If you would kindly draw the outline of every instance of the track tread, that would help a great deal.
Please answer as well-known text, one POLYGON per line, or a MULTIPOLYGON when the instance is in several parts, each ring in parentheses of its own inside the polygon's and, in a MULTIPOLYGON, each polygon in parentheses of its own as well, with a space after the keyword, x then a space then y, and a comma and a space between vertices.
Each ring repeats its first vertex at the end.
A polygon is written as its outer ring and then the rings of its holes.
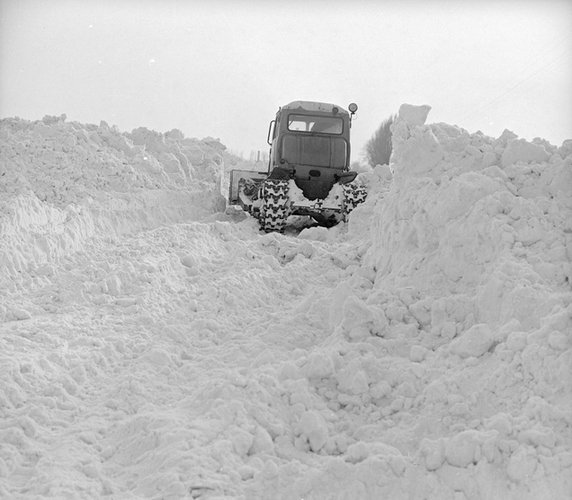
POLYGON ((259 221, 261 229, 267 232, 283 232, 286 222, 291 210, 288 196, 289 186, 288 180, 276 179, 266 179, 261 188, 262 205, 260 210, 259 221))
POLYGON ((367 192, 366 188, 353 182, 343 186, 344 190, 344 215, 347 217, 357 206, 365 201, 367 197, 367 192))

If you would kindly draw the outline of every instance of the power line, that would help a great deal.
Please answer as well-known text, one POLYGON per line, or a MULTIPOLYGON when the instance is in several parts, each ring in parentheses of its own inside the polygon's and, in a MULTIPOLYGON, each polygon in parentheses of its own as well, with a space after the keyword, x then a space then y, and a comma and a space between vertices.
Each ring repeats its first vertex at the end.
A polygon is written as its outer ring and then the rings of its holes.
POLYGON ((499 101, 512 92, 517 88, 521 86, 543 71, 556 64, 561 59, 568 54, 569 50, 567 47, 557 56, 540 67, 532 73, 516 82, 516 83, 494 98, 478 107, 468 112, 463 116, 461 122, 468 118, 476 112, 480 112, 499 101))

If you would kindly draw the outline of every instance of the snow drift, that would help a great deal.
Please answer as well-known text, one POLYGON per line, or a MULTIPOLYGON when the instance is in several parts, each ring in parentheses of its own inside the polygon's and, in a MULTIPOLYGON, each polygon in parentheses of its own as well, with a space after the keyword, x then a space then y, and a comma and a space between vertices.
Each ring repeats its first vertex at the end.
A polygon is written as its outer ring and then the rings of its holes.
POLYGON ((127 135, 106 124, 84 125, 49 116, 37 123, 12 118, 0 121, 0 415, 0 494, 10 498, 121 498, 368 499, 381 498, 442 499, 569 498, 572 494, 572 267, 572 140, 558 147, 538 138, 529 143, 506 131, 496 139, 445 124, 425 124, 430 107, 402 105, 394 125, 392 163, 360 175, 371 190, 367 202, 353 212, 348 223, 330 229, 309 227, 296 234, 259 234, 255 221, 223 213, 219 183, 234 160, 217 140, 188 139, 176 130, 163 134, 140 128, 127 135))

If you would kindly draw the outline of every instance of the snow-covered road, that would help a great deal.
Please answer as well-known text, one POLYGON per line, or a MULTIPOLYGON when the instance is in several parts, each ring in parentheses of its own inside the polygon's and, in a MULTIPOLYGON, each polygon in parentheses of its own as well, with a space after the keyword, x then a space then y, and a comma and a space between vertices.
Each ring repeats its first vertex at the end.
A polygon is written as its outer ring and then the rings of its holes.
POLYGON ((219 170, 236 162, 216 140, 185 140, 177 130, 163 135, 141 129, 124 135, 106 125, 86 126, 51 117, 35 124, 15 119, 2 122, 0 231, 0 496, 7 498, 66 498, 417 499, 565 499, 572 495, 572 311, 570 286, 572 246, 572 143, 557 148, 541 141, 526 143, 507 133, 496 140, 446 125, 424 125, 428 107, 403 106, 395 127, 393 169, 379 168, 362 176, 371 189, 368 201, 352 213, 349 222, 332 228, 291 229, 285 234, 261 234, 254 220, 220 212, 219 170))
MULTIPOLYGON (((79 491, 91 496, 130 491, 136 497, 182 495, 190 488, 239 496, 243 490, 238 485, 274 462, 254 458, 262 453, 277 456, 273 439, 282 438, 291 444, 277 455, 279 464, 303 454, 292 446, 293 438, 303 435, 294 428, 308 404, 310 386, 300 378, 299 361, 309 358, 305 372, 308 377, 328 376, 332 369, 319 353, 312 358, 312 349, 321 349, 337 320, 335 286, 359 267, 359 258, 353 246, 322 242, 326 229, 310 228, 302 239, 276 234, 261 235, 252 219, 243 222, 215 221, 172 224, 115 240, 111 238, 95 239, 82 250, 63 259, 58 267, 31 285, 28 307, 49 311, 24 320, 0 325, 5 377, 17 377, 5 404, 22 404, 6 427, 15 442, 7 462, 19 465, 10 478, 21 493, 69 496, 79 491), (242 462, 251 455, 255 467, 242 462)), ((327 437, 326 423, 310 421, 308 435, 300 441, 303 452, 312 444, 321 450, 327 437)), ((327 397, 319 409, 325 410, 327 397)))
POLYGON ((82 490, 93 496, 132 489, 135 495, 184 494, 186 483, 238 495, 241 476, 252 476, 254 469, 241 471, 233 450, 241 456, 274 447, 266 426, 277 436, 283 434, 292 417, 281 395, 273 377, 283 364, 296 359, 295 351, 321 343, 329 331, 327 299, 350 261, 337 247, 337 256, 318 242, 292 240, 285 236, 271 234, 261 237, 251 220, 238 224, 223 222, 175 224, 114 241, 87 245, 86 250, 66 258, 52 275, 46 276, 33 288, 31 303, 50 312, 22 322, 2 323, 0 332, 5 374, 19 374, 9 401, 26 403, 8 424, 12 436, 28 445, 10 457, 20 466, 12 479, 21 491, 66 496, 82 483, 82 490), (213 452, 219 462, 213 472, 213 452), (50 476, 50 486, 41 485, 50 476))

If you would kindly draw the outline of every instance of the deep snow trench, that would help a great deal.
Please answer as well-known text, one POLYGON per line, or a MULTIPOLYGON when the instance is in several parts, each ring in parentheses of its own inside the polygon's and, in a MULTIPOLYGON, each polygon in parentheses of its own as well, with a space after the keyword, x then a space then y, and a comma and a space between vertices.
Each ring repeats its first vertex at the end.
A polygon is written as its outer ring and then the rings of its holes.
POLYGON ((394 126, 392 164, 359 175, 370 191, 367 202, 352 213, 349 222, 330 229, 310 227, 284 234, 261 234, 253 219, 224 211, 224 178, 241 164, 216 139, 186 139, 177 129, 163 134, 142 128, 124 134, 103 122, 98 126, 66 122, 64 115, 33 122, 17 119, 0 120, 0 498, 307 499, 568 499, 572 495, 572 140, 557 148, 540 138, 528 143, 508 131, 496 139, 444 124, 425 124, 430 107, 403 105, 394 126))

